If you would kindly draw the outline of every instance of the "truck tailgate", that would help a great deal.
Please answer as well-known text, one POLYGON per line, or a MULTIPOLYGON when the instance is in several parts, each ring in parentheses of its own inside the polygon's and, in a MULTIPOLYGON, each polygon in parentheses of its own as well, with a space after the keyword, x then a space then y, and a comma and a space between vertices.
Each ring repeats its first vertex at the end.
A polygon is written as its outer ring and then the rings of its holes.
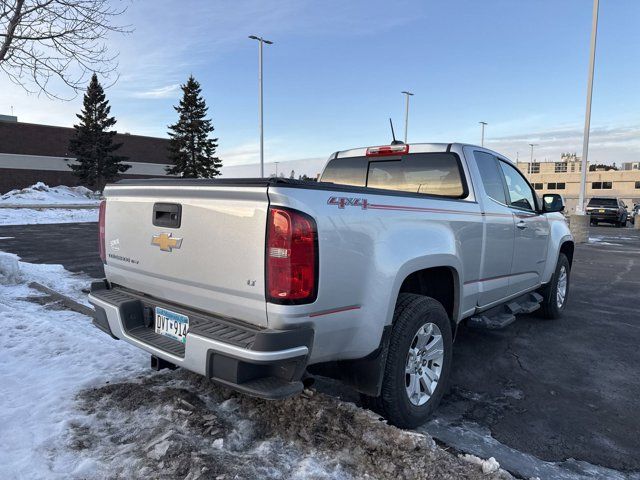
POLYGON ((105 270, 111 282, 157 298, 216 314, 232 317, 261 326, 267 326, 265 295, 264 255, 268 202, 267 185, 228 185, 216 186, 177 180, 166 184, 125 183, 109 186, 105 189, 106 207, 105 236, 106 260, 105 270), (179 224, 170 216, 179 213, 179 224))

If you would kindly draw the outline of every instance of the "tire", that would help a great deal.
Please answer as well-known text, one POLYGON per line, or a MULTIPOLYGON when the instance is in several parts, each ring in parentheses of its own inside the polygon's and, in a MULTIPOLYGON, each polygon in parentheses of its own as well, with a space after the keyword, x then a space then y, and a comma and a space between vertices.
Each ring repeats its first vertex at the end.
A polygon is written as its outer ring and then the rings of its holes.
POLYGON ((396 306, 386 362, 384 369, 381 393, 378 397, 361 396, 363 405, 383 416, 392 424, 401 428, 414 428, 424 423, 437 407, 446 390, 452 363, 452 337, 451 326, 447 313, 439 302, 432 298, 419 295, 402 293, 399 297, 396 306), (423 361, 419 363, 420 353, 417 358, 411 352, 422 352, 423 361), (414 373, 410 374, 406 373, 407 368, 415 368, 414 373), (418 348, 419 342, 426 342, 425 348, 418 348), (411 399, 408 391, 408 387, 413 393, 411 399), (437 358, 427 359, 436 355, 437 358))
POLYGON ((549 284, 542 289, 539 293, 544 297, 539 311, 543 318, 552 319, 557 319, 561 317, 566 306, 568 300, 570 288, 570 265, 566 255, 560 253, 554 274, 549 284), (562 285, 561 281, 563 269, 566 276, 566 282, 564 285, 564 296, 561 302, 559 300, 559 293, 562 289, 562 285))

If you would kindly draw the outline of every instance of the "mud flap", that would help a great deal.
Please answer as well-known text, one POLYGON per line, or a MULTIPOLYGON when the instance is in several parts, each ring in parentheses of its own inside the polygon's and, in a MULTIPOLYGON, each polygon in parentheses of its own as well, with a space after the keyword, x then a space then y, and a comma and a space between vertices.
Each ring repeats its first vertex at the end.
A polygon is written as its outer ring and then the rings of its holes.
POLYGON ((313 365, 308 368, 309 373, 325 376, 336 379, 341 381, 360 393, 371 396, 376 397, 380 395, 382 381, 387 357, 392 325, 384 326, 381 342, 379 346, 375 351, 363 358, 354 360, 346 360, 313 365))

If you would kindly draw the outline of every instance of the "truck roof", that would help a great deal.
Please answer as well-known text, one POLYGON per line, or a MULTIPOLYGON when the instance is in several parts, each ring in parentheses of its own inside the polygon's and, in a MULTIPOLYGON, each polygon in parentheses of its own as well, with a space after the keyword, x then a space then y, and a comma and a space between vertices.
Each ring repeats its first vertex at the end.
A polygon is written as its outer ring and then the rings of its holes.
MULTIPOLYGON (((507 160, 509 163, 516 164, 501 153, 477 145, 459 142, 452 142, 450 143, 408 143, 409 153, 418 153, 441 152, 448 151, 455 147, 457 149, 461 149, 465 147, 471 147, 490 152, 494 154, 502 159, 507 160)), ((367 147, 361 147, 338 151, 331 155, 330 159, 362 156, 366 155, 368 149, 375 146, 369 146, 367 147)))

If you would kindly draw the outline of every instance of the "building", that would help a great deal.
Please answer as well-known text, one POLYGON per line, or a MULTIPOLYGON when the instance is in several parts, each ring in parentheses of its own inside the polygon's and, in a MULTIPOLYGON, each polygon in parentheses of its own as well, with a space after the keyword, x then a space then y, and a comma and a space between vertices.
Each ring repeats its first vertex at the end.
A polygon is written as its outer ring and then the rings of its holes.
MULTIPOLYGON (((524 173, 539 195, 547 193, 559 193, 564 197, 567 209, 571 213, 575 212, 579 196, 581 177, 581 160, 577 157, 564 157, 558 162, 518 162, 517 166, 524 173)), ((617 171, 613 170, 607 170, 587 171, 586 192, 585 197, 587 201, 593 197, 619 197, 630 207, 636 203, 640 203, 640 169, 629 168, 617 171)))
MULTIPOLYGON (((40 181, 52 186, 63 185, 75 186, 80 184, 79 179, 72 174, 69 164, 74 162, 74 157, 68 153, 69 141, 75 131, 71 128, 19 122, 16 116, 0 115, 0 193, 4 193, 12 189, 23 188, 40 181)), ((123 144, 117 153, 129 158, 125 163, 130 164, 131 168, 121 177, 126 178, 149 178, 165 176, 165 167, 170 164, 168 157, 168 139, 126 134, 122 133, 115 136, 115 141, 123 144)))
POLYGON ((640 170, 640 162, 623 162, 622 165, 621 169, 624 171, 635 170, 640 170))

